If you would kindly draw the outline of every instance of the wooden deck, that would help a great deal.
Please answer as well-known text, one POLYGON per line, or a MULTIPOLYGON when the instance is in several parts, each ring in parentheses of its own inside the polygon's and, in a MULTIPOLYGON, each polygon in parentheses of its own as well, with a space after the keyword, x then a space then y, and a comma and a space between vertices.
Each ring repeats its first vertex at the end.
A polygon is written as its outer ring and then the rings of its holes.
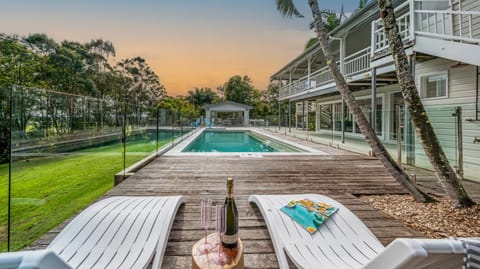
MULTIPOLYGON (((328 151, 331 155, 319 156, 272 156, 260 158, 256 157, 164 157, 159 158, 107 193, 102 198, 120 195, 184 195, 187 201, 177 214, 167 247, 166 254, 162 268, 191 268, 191 246, 203 235, 199 220, 199 201, 203 198, 211 198, 216 202, 224 202, 226 177, 232 177, 236 180, 234 190, 240 217, 240 235, 245 245, 245 268, 278 268, 270 238, 261 214, 256 206, 248 203, 247 199, 250 194, 313 193, 327 194, 343 203, 360 217, 385 245, 397 237, 407 237, 420 236, 415 230, 404 227, 398 222, 358 200, 355 195, 366 194, 405 193, 404 189, 390 177, 379 161, 369 157, 312 144, 310 145, 328 151)), ((37 241, 31 248, 44 248, 64 226, 66 222, 37 241)))
POLYGON ((393 181, 379 162, 368 157, 357 155, 336 155, 332 156, 299 157, 299 156, 286 157, 242 158, 238 157, 222 158, 188 157, 162 157, 146 167, 142 171, 110 191, 106 196, 119 195, 167 195, 180 194, 186 196, 187 202, 176 217, 173 229, 169 241, 163 268, 190 268, 191 245, 202 236, 199 220, 199 201, 203 198, 211 198, 215 201, 224 202, 226 177, 231 176, 235 179, 235 195, 240 217, 240 235, 245 245, 245 263, 247 268, 274 268, 278 267, 269 235, 262 217, 258 209, 247 201, 248 195, 255 193, 321 193, 330 195, 345 204, 367 223, 373 231, 385 244, 397 237, 406 237, 419 235, 414 231, 407 228, 378 211, 360 202, 353 194, 404 193, 403 188, 393 181))

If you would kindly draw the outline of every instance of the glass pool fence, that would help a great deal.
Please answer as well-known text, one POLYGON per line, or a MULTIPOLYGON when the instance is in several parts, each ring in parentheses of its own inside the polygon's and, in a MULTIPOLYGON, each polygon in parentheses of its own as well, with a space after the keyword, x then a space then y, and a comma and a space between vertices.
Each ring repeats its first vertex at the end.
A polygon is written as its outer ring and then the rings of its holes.
POLYGON ((0 251, 10 251, 23 249, 55 227, 85 207, 113 187, 115 175, 124 176, 129 167, 149 157, 154 158, 160 151, 173 145, 194 128, 198 120, 184 116, 180 113, 164 109, 159 109, 111 100, 72 95, 50 91, 15 86, 10 88, 0 88, 0 251))

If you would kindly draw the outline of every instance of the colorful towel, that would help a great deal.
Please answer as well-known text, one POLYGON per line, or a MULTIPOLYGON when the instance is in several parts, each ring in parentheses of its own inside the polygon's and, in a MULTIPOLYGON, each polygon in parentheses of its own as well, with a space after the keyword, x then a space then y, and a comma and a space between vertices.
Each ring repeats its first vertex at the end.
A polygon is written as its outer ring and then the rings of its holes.
POLYGON ((287 205, 281 208, 281 211, 289 216, 303 227, 312 234, 316 232, 321 225, 333 214, 339 209, 329 205, 321 202, 317 202, 307 199, 301 200, 294 200, 290 201, 287 205))

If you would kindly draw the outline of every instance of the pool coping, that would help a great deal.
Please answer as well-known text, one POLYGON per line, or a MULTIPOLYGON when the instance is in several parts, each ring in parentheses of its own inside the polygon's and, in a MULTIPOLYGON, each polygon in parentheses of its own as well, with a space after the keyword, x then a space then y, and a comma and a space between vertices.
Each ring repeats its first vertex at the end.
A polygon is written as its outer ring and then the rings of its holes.
POLYGON ((319 150, 313 148, 280 138, 258 129, 259 128, 247 127, 240 127, 218 128, 208 128, 204 127, 199 130, 184 140, 168 151, 163 155, 168 156, 234 156, 256 158, 254 157, 260 158, 264 156, 283 156, 302 155, 306 156, 311 155, 329 155, 326 152, 319 150), (238 131, 251 131, 257 133, 261 135, 280 142, 297 148, 306 151, 304 152, 183 152, 183 150, 205 130, 215 130, 238 131))

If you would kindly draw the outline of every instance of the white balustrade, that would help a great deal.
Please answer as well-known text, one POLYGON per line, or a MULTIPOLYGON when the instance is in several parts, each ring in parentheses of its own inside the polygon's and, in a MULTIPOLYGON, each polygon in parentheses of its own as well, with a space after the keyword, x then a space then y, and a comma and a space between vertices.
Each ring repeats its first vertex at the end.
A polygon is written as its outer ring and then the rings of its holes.
MULTIPOLYGON (((279 95, 280 99, 285 99, 291 96, 332 83, 335 81, 331 75, 328 65, 310 74, 310 86, 308 83, 308 75, 301 78, 287 85, 280 89, 280 93, 279 95)), ((345 58, 344 71, 345 69, 345 75, 349 75, 367 71, 370 67, 370 48, 367 48, 352 54, 345 58)), ((336 63, 340 66, 340 61, 336 63)))
POLYGON ((480 11, 432 10, 415 10, 416 28, 415 33, 419 35, 427 36, 445 40, 462 41, 473 43, 480 43, 480 11))
MULTIPOLYGON (((388 48, 388 40, 385 33, 382 18, 372 22, 372 56, 379 52, 384 50, 388 48)), ((408 12, 402 15, 401 15, 396 18, 397 24, 399 28, 399 31, 403 41, 406 42, 413 39, 413 33, 411 30, 411 14, 408 12)), ((410 4, 411 1, 406 1, 395 9, 396 12, 403 9, 410 4)))
POLYGON ((364 72, 370 69, 370 47, 369 47, 352 54, 345 58, 344 63, 344 70, 345 74, 343 75, 350 75, 359 73, 364 72))

